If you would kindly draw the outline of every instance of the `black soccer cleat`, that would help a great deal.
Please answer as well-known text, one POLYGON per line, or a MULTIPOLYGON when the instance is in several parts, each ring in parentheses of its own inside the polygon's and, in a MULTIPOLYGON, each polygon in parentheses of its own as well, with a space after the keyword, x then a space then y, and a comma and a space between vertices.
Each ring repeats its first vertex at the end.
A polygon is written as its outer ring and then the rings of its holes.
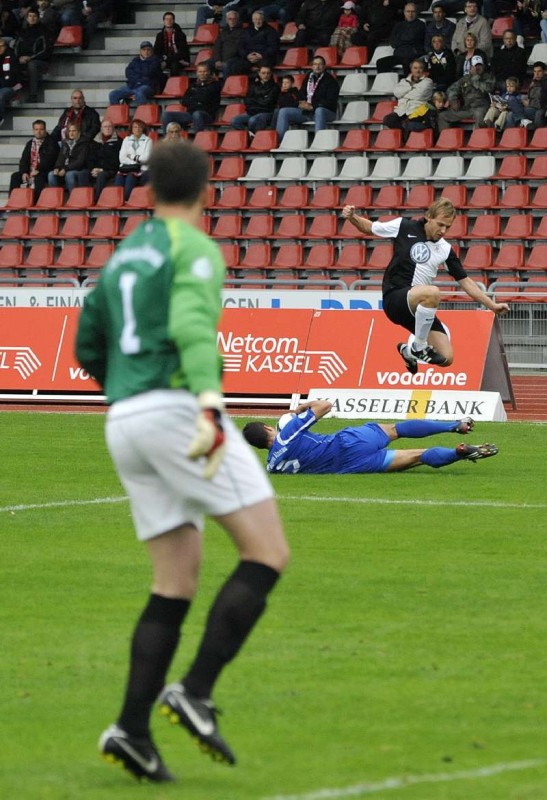
POLYGON ((166 767, 151 739, 132 736, 117 725, 113 724, 101 734, 98 745, 103 758, 110 764, 120 764, 136 778, 140 781, 147 780, 154 782, 173 782, 175 778, 166 767))
POLYGON ((411 355, 407 344, 403 343, 399 343, 397 346, 397 350, 403 359, 408 370, 412 374, 416 374, 418 370, 418 363, 416 358, 411 355))
POLYGON ((411 344, 410 353, 416 360, 426 363, 439 366, 445 366, 447 359, 439 353, 432 347, 428 345, 422 349, 417 349, 411 344))
POLYGON ((459 444, 456 448, 456 452, 459 459, 466 460, 470 460, 476 462, 477 460, 494 456, 499 452, 497 446, 487 443, 476 446, 463 444, 459 444))
POLYGON ((216 716, 218 711, 210 699, 200 699, 190 695, 182 684, 175 683, 166 686, 159 697, 160 713, 164 716, 173 724, 179 724, 186 728, 196 740, 201 750, 210 755, 212 760, 234 765, 237 759, 219 733, 216 722, 216 716))
POLYGON ((458 424, 454 431, 459 434, 466 434, 472 431, 475 425, 475 421, 469 416, 461 419, 458 424))

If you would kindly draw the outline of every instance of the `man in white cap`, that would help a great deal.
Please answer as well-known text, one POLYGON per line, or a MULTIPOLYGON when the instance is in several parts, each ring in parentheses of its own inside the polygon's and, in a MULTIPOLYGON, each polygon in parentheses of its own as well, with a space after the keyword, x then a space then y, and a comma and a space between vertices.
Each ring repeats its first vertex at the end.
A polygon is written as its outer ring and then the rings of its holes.
POLYGON ((447 96, 449 107, 438 115, 438 126, 440 131, 470 117, 474 119, 475 127, 479 127, 490 104, 490 95, 495 89, 495 78, 490 72, 486 71, 483 57, 475 54, 472 58, 469 74, 464 76, 447 88, 447 96))
POLYGON ((162 71, 160 59, 153 52, 153 46, 150 41, 146 40, 140 43, 139 55, 132 59, 127 66, 125 71, 126 85, 113 90, 109 93, 109 104, 113 105, 123 102, 129 102, 132 98, 137 105, 146 104, 151 102, 153 95, 161 91, 165 82, 165 77, 162 71))

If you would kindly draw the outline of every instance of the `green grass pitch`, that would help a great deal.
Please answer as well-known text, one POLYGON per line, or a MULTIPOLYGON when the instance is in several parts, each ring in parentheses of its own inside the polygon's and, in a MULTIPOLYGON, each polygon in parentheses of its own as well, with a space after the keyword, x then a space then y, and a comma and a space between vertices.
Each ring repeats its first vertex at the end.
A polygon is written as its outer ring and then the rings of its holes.
MULTIPOLYGON (((500 455, 477 464, 462 462, 440 470, 421 468, 402 474, 363 476, 276 476, 274 481, 293 559, 261 622, 238 659, 224 671, 214 697, 224 711, 220 728, 240 759, 235 769, 218 765, 201 755, 187 734, 154 714, 153 734, 178 784, 138 786, 124 771, 110 767, 97 756, 97 736, 117 715, 126 675, 129 636, 148 594, 149 570, 144 550, 135 540, 126 501, 88 504, 88 500, 123 497, 104 445, 102 415, 0 413, 2 451, 0 489, 1 617, 0 698, 0 797, 10 800, 172 800, 239 800, 386 797, 408 800, 545 800, 547 796, 545 629, 547 598, 545 587, 545 427, 531 424, 479 424, 467 441, 497 443, 500 455)), ((177 680, 193 655, 212 594, 236 561, 234 549, 216 525, 207 525, 202 581, 170 677, 177 680)), ((457 444, 458 435, 443 435, 426 442, 457 444)), ((323 420, 317 430, 333 430, 348 423, 323 420)))

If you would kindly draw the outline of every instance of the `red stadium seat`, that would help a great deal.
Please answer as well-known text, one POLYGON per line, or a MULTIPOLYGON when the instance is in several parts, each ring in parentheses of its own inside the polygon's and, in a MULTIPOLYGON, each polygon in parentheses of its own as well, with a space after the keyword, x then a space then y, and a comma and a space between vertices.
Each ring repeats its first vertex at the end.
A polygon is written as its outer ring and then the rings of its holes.
POLYGON ((81 269, 85 259, 85 246, 81 243, 65 242, 65 243, 59 254, 52 265, 55 270, 68 270, 75 271, 81 269))
POLYGON ((498 205, 499 191, 499 186, 492 184, 487 184, 483 185, 480 185, 474 188, 471 196, 468 201, 469 208, 478 208, 486 210, 496 207, 498 205))
POLYGON ((114 243, 97 243, 92 246, 81 269, 87 270, 102 269, 114 252, 114 243))
POLYGON ((465 185, 457 184, 452 184, 441 187, 441 195, 452 202, 456 209, 464 208, 467 204, 467 188, 465 185))
POLYGON ((482 270, 491 268, 492 262, 492 244, 484 244, 473 244, 468 247, 463 262, 464 269, 469 270, 482 270))
POLYGON ((494 128, 476 128, 471 133, 467 143, 464 149, 475 150, 483 152, 491 150, 495 148, 496 132, 494 128))
POLYGON ((393 100, 382 100, 377 103, 374 109, 372 116, 368 119, 364 120, 363 124, 382 124, 384 119, 388 114, 392 113, 397 102, 393 100))
POLYGON ((532 249, 526 260, 525 267, 526 270, 532 270, 545 272, 547 263, 547 244, 535 244, 532 249))
POLYGON ((315 49, 314 53, 314 57, 321 56, 325 60, 327 69, 330 69, 336 66, 338 62, 338 54, 336 46, 323 46, 315 49))
POLYGON ((464 147, 464 130, 460 128, 448 128, 441 131, 435 145, 435 150, 450 151, 456 153, 464 147))
POLYGON ((154 95, 154 99, 161 99, 182 98, 188 89, 189 87, 189 80, 187 76, 170 76, 167 80, 162 93, 154 95))
POLYGON ((51 267, 54 261, 54 245, 49 243, 32 244, 22 266, 26 269, 30 269, 43 270, 51 267))
POLYGON ((278 136, 276 131, 272 129, 273 130, 261 130, 256 132, 254 137, 252 138, 248 146, 249 152, 269 152, 278 147, 278 136))
POLYGON ((387 151, 392 151, 400 149, 402 145, 402 131, 398 129, 391 129, 387 128, 379 131, 372 146, 372 150, 387 151))
POLYGON ((116 214, 102 214, 96 217, 89 235, 90 238, 95 239, 108 239, 115 238, 119 235, 120 223, 120 217, 116 214))
POLYGON ((120 209, 124 204, 124 191, 122 186, 106 186, 102 191, 96 203, 96 208, 100 209, 111 210, 120 209))
POLYGON ((304 268, 307 270, 317 270, 325 272, 332 268, 335 262, 334 247, 331 243, 325 243, 321 244, 316 244, 311 247, 304 261, 304 268))
POLYGON ((59 217, 55 214, 44 214, 37 216, 31 229, 29 235, 32 238, 53 238, 57 236, 59 229, 59 217))
POLYGON ((297 214, 295 215, 286 215, 282 217, 278 229, 275 234, 276 237, 281 238, 285 238, 300 239, 305 236, 306 228, 306 220, 305 215, 297 214))
POLYGON ((221 97, 226 98, 235 98, 239 97, 243 98, 247 95, 249 87, 249 79, 247 75, 229 75, 225 80, 221 93, 221 97))
POLYGON ((512 127, 504 129, 500 140, 497 149, 502 150, 523 150, 527 148, 527 130, 521 127, 517 128, 512 127))
MULTIPOLYGON (((540 220, 537 230, 533 234, 532 238, 536 238, 541 239, 547 241, 547 217, 543 216, 540 220)), ((547 264, 546 267, 547 270, 547 264)))
POLYGON ((369 209, 372 203, 372 187, 369 185, 355 185, 349 187, 343 202, 343 205, 351 205, 355 206, 356 210, 361 211, 369 209))
POLYGON ((263 243, 252 243, 247 246, 245 254, 241 260, 240 267, 251 269, 264 269, 271 265, 271 247, 269 243, 261 242, 263 243))
POLYGON ((240 255, 240 248, 238 244, 232 243, 221 243, 220 247, 226 267, 232 269, 239 265, 240 255))
POLYGON ((220 26, 216 23, 206 23, 198 26, 194 36, 189 43, 192 45, 213 45, 218 37, 220 29, 220 26))
POLYGON ((536 149, 547 150, 547 128, 545 127, 535 129, 530 142, 530 149, 536 149))
POLYGON ((5 207, 6 210, 22 210, 30 208, 33 204, 33 189, 29 188, 16 188, 11 191, 5 207))
POLYGON ((378 193, 373 202, 374 208, 379 209, 391 209, 395 211, 400 208, 403 204, 404 190, 403 186, 397 185, 384 185, 379 189, 378 193))
POLYGON ((161 110, 159 105, 150 103, 151 104, 142 104, 137 107, 134 114, 134 119, 139 119, 147 126, 160 126, 160 112, 161 110))
POLYGON ((94 195, 93 188, 88 186, 89 187, 75 187, 70 193, 65 204, 64 203, 63 209, 72 210, 83 210, 90 209, 94 204, 94 195))
POLYGON ((241 235, 242 225, 242 217, 238 214, 226 214, 218 217, 214 225, 212 236, 216 238, 222 238, 235 239, 241 235))
POLYGON ((218 201, 213 207, 224 209, 240 209, 246 206, 246 187, 242 185, 228 185, 223 190, 218 201))
POLYGON ((530 208, 543 209, 547 208, 547 184, 542 184, 544 185, 539 185, 535 192, 533 200, 530 203, 530 208))
POLYGON ((215 147, 221 153, 240 153, 248 148, 248 144, 249 136, 248 131, 230 130, 225 133, 220 144, 215 147))
POLYGON ((277 65, 276 69, 285 71, 290 70, 301 70, 307 68, 309 59, 307 47, 290 47, 284 51, 282 61, 277 65))
POLYGON ((498 17, 494 19, 491 26, 492 34, 492 39, 502 39, 505 32, 513 29, 514 22, 514 18, 510 16, 506 16, 502 17, 498 17))
POLYGON ((520 214, 514 214, 509 217, 501 235, 505 238, 518 239, 527 239, 532 235, 533 229, 533 216, 530 214, 518 215, 520 214))
POLYGON ((14 239, 27 237, 29 233, 30 219, 26 214, 12 214, 7 217, 2 232, 0 233, 0 237, 4 239, 14 239))
POLYGON ((501 164, 497 172, 493 177, 497 180, 520 180, 525 177, 527 168, 527 160, 525 156, 521 155, 506 155, 503 159, 501 164))
POLYGON ((321 184, 323 185, 318 185, 309 204, 310 208, 333 209, 340 206, 340 188, 341 187, 329 184, 321 184))
POLYGON ((403 207, 409 209, 427 209, 433 202, 435 198, 435 190, 433 186, 428 184, 418 184, 412 186, 409 191, 406 201, 403 207))
POLYGON ((23 261, 23 245, 20 243, 8 243, 1 246, 0 249, 0 270, 11 270, 21 266, 23 261))
POLYGON ((274 222, 274 217, 270 214, 253 214, 249 219, 246 226, 245 231, 241 234, 242 238, 253 239, 267 239, 273 236, 274 222))
POLYGON ((368 260, 367 267, 368 269, 384 270, 386 269, 393 255, 393 245, 391 244, 377 244, 373 247, 368 260))
POLYGON ((447 235, 449 239, 458 239, 463 238, 467 236, 468 226, 468 217, 462 214, 457 214, 449 230, 447 235))
POLYGON ((361 153, 370 148, 370 141, 371 135, 369 130, 358 128, 352 128, 348 130, 342 143, 336 150, 339 152, 352 152, 361 153))
POLYGON ((499 204, 501 208, 516 209, 525 208, 530 205, 530 187, 526 184, 510 184, 505 190, 499 204))
POLYGON ((45 187, 41 192, 35 207, 38 210, 44 210, 55 211, 63 206, 64 192, 63 187, 45 187))
POLYGON ((61 27, 61 28, 54 43, 54 47, 59 48, 63 47, 66 48, 82 48, 83 34, 82 27, 78 25, 69 25, 61 27))
POLYGON ((234 102, 228 104, 222 108, 222 114, 217 124, 224 127, 230 126, 233 119, 236 116, 246 113, 245 105, 240 102, 234 102))
POLYGON ((298 210, 308 206, 309 193, 309 189, 307 185, 294 184, 296 185, 289 186, 285 189, 282 196, 279 201, 278 208, 298 210))
POLYGON ((150 210, 153 206, 150 195, 149 186, 145 185, 146 186, 138 186, 134 187, 128 199, 124 205, 125 208, 137 210, 150 210))
POLYGON ((115 127, 128 127, 130 122, 129 105, 124 103, 121 104, 109 105, 105 113, 104 118, 110 120, 115 127))
POLYGON ((285 244, 280 246, 275 255, 272 264, 272 268, 283 270, 295 270, 301 268, 303 264, 303 249, 302 244, 299 243, 295 244, 285 244))
POLYGON ((525 250, 523 245, 504 242, 497 253, 492 266, 492 270, 496 272, 502 271, 515 273, 519 270, 524 268, 524 258, 525 250))
POLYGON ((352 68, 353 69, 358 69, 362 66, 368 64, 368 51, 366 47, 360 46, 348 46, 344 52, 338 64, 338 67, 346 69, 352 68))
POLYGON ((132 214, 127 217, 119 234, 119 238, 124 238, 133 232, 141 223, 146 221, 150 218, 145 214, 132 214))
POLYGON ((86 214, 71 214, 66 217, 66 219, 61 230, 60 237, 68 240, 75 239, 84 238, 88 235, 89 231, 90 217, 86 214))
POLYGON ((489 240, 500 236, 501 228, 501 218, 496 214, 483 214, 476 218, 472 229, 469 234, 469 238, 489 240))
POLYGON ((278 190, 276 186, 272 185, 258 185, 253 190, 249 199, 246 207, 260 209, 269 209, 275 207, 277 203, 278 190))
POLYGON ((434 145, 433 130, 431 129, 427 129, 422 131, 412 131, 409 135, 404 147, 405 150, 416 151, 428 151, 432 149, 434 145))
POLYGON ((222 159, 216 172, 211 176, 211 180, 216 181, 232 181, 236 180, 244 175, 245 169, 244 160, 242 156, 233 156, 231 157, 226 157, 222 159))
POLYGON ((334 214, 322 214, 313 217, 307 236, 310 238, 314 238, 329 239, 337 237, 338 233, 338 217, 334 214))
POLYGON ((218 142, 219 136, 218 131, 206 130, 196 132, 194 137, 193 144, 206 152, 211 152, 218 149, 218 142))
POLYGON ((353 271, 360 273, 364 267, 366 262, 366 249, 363 244, 353 243, 347 243, 342 247, 338 257, 334 260, 338 269, 345 271, 353 271))
POLYGON ((531 164, 528 171, 524 177, 529 180, 538 180, 545 181, 547 178, 547 156, 543 155, 537 155, 531 164))

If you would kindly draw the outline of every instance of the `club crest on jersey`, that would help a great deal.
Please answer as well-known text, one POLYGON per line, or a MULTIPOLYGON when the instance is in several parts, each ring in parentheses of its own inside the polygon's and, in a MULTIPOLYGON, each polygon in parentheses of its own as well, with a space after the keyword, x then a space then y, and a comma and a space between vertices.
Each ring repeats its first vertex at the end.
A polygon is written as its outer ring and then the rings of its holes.
POLYGON ((422 264, 427 262, 431 256, 431 252, 428 246, 425 242, 418 242, 413 245, 410 251, 410 256, 412 260, 416 263, 422 264))

